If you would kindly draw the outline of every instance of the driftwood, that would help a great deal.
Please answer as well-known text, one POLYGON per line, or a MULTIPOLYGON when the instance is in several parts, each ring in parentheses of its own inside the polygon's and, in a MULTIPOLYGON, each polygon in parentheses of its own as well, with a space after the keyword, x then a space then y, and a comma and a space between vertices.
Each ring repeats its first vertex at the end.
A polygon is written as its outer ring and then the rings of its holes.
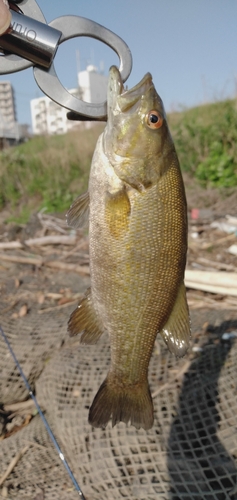
POLYGON ((237 273, 225 272, 213 272, 194 270, 186 270, 185 275, 185 283, 186 287, 218 294, 227 295, 237 296, 237 273))
POLYGON ((221 270, 232 271, 237 272, 237 267, 233 266, 232 264, 228 264, 224 262, 220 262, 212 260, 202 257, 197 257, 196 260, 196 262, 201 264, 210 268, 215 268, 221 270))
POLYGON ((194 299, 194 301, 192 298, 188 300, 189 309, 214 309, 218 308, 220 310, 235 310, 236 312, 237 306, 237 301, 235 304, 227 302, 225 299, 222 303, 222 301, 213 300, 212 302, 207 301, 207 297, 202 298, 204 299, 199 298, 198 300, 194 299))
POLYGON ((29 449, 29 445, 27 445, 13 458, 8 467, 6 471, 0 479, 0 486, 2 486, 2 485, 8 477, 18 462, 22 457, 28 450, 29 449))
MULTIPOLYGON (((42 314, 63 309, 74 304, 78 304, 79 300, 79 298, 77 298, 69 301, 63 304, 50 307, 43 309, 38 310, 38 314, 42 314)), ((83 297, 81 294, 81 298, 83 297)))
POLYGON ((45 236, 38 238, 36 238, 25 240, 23 244, 19 241, 4 242, 0 243, 0 249, 6 250, 9 249, 21 249, 25 247, 26 246, 30 247, 34 246, 55 245, 60 245, 58 244, 67 245, 75 245, 77 239, 76 236, 60 235, 48 235, 50 236, 45 236))
POLYGON ((0 260, 16 263, 32 265, 38 267, 44 266, 47 267, 62 270, 71 272, 72 271, 76 272, 82 275, 88 275, 89 277, 90 271, 88 265, 82 266, 75 264, 66 263, 57 261, 46 261, 42 258, 24 257, 9 255, 3 254, 5 253, 0 253, 0 260))
POLYGON ((195 292, 194 290, 188 290, 187 296, 188 300, 188 304, 190 309, 230 309, 236 311, 237 309, 237 297, 232 297, 231 295, 221 296, 217 294, 209 295, 205 295, 199 291, 195 292))
POLYGON ((25 412, 33 409, 32 408, 36 409, 35 408, 35 405, 32 399, 28 399, 28 400, 20 402, 9 404, 4 405, 4 411, 9 412, 13 412, 15 413, 24 411, 25 412))
POLYGON ((78 272, 79 274, 86 275, 90 275, 89 265, 81 266, 76 264, 60 262, 58 261, 46 261, 48 262, 43 262, 43 266, 44 265, 47 267, 53 268, 61 270, 72 271, 78 272))
POLYGON ((68 226, 66 221, 67 220, 58 218, 49 214, 46 214, 42 212, 38 212, 37 216, 43 228, 47 230, 49 229, 60 232, 60 233, 64 234, 68 232, 68 226))
POLYGON ((228 248, 228 252, 232 254, 237 256, 237 246, 236 244, 232 244, 234 245, 230 245, 232 246, 228 248))
POLYGON ((222 245, 222 244, 232 240, 236 239, 236 235, 232 233, 224 237, 214 240, 215 241, 203 242, 201 245, 201 249, 207 249, 215 246, 222 245))
POLYGON ((25 264, 34 265, 39 267, 43 264, 43 260, 42 258, 24 257, 9 255, 8 255, 4 253, 0 253, 0 263, 2 259, 2 261, 6 261, 14 263, 25 264))

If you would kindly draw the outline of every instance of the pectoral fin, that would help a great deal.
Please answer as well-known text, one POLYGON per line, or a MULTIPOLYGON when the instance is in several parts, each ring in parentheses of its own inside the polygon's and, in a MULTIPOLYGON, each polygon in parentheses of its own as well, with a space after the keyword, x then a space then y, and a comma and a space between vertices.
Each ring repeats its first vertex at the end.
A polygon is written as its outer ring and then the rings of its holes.
POLYGON ((89 215, 89 192, 86 192, 78 197, 73 203, 68 211, 66 215, 67 224, 71 227, 76 228, 81 228, 87 223, 89 215))
POLYGON ((68 325, 68 330, 70 337, 81 333, 81 338, 80 340, 82 344, 95 344, 103 333, 104 331, 103 326, 93 305, 90 287, 76 309, 72 313, 69 320, 68 325))
POLYGON ((186 290, 183 281, 179 289, 175 304, 168 320, 163 328, 160 333, 163 339, 167 345, 170 351, 177 356, 183 356, 189 347, 190 340, 191 336, 190 321, 189 313, 186 296, 186 290))
POLYGON ((110 233, 114 238, 118 239, 126 234, 127 228, 128 228, 130 211, 131 211, 130 202, 126 189, 125 188, 113 194, 107 193, 105 201, 105 218, 106 224, 110 233))

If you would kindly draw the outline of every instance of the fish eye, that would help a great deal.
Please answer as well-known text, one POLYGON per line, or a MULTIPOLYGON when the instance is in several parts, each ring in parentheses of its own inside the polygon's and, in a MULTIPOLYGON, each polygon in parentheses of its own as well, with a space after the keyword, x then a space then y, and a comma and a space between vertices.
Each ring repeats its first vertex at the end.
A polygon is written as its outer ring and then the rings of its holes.
POLYGON ((146 116, 146 123, 149 128, 153 129, 157 129, 161 127, 163 123, 163 118, 161 114, 157 111, 155 110, 151 110, 146 116))

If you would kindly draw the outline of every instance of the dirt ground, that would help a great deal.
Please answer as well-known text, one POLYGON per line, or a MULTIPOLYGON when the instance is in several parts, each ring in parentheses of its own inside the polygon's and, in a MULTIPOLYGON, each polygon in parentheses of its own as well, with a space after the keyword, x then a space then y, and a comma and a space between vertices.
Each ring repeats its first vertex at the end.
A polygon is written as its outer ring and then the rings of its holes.
MULTIPOLYGON (((76 233, 67 227, 64 214, 57 215, 33 214, 27 225, 20 225, 13 223, 8 224, 4 222, 11 213, 8 207, 0 213, 0 292, 1 296, 0 307, 1 314, 22 315, 32 311, 43 314, 44 310, 63 307, 78 300, 78 294, 82 293, 89 285, 89 271, 88 238, 85 231, 76 233), (31 245, 24 243, 30 239, 51 236, 68 237, 68 241, 64 244, 44 244, 36 246, 33 241, 31 245), (22 248, 14 248, 14 242, 22 243, 22 248), (56 268, 52 267, 52 262, 56 262, 56 268), (4 248, 9 241, 9 246, 4 248)), ((212 222, 225 221, 228 215, 237 217, 237 189, 228 196, 215 189, 205 190, 187 176, 184 176, 188 206, 189 226, 189 246, 187 264, 187 269, 195 269, 229 271, 237 271, 237 256, 229 253, 228 248, 237 242, 237 236, 232 233, 226 233, 223 229, 211 227, 212 222)), ((194 295, 207 302, 221 303, 227 298, 200 291, 189 291, 188 293, 189 298, 194 295)))

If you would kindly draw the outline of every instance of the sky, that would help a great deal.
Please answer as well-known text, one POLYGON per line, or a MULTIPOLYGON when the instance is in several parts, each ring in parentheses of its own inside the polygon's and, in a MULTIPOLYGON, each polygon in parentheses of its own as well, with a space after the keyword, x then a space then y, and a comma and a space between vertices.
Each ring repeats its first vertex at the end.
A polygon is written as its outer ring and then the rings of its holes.
MULTIPOLYGON (((65 0, 37 0, 48 22, 57 17, 70 14, 85 17, 93 20, 115 32, 128 44, 133 56, 133 70, 127 82, 129 88, 138 83, 148 70, 152 74, 156 89, 163 101, 167 112, 235 96, 237 92, 237 0, 65 0)), ((84 70, 89 63, 101 68, 103 67, 106 75, 111 64, 118 64, 117 55, 104 44, 87 37, 78 37, 61 44, 55 58, 55 67, 59 78, 65 87, 72 88, 77 86, 77 70, 84 70)), ((0 80, 10 80, 15 90, 18 122, 31 124, 30 100, 43 95, 34 80, 32 68, 10 75, 0 75, 0 80)))

